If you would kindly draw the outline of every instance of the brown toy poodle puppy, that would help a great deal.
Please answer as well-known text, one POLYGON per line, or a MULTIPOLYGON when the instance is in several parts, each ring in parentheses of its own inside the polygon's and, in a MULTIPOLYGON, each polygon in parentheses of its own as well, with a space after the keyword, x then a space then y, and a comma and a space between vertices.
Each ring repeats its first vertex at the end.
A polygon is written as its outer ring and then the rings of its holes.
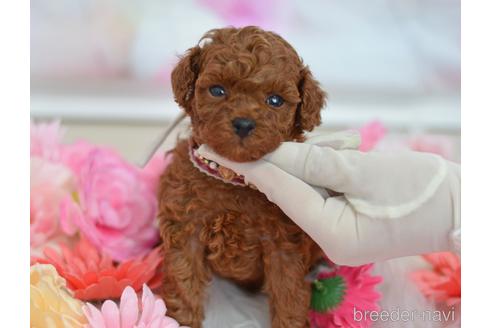
POLYGON ((253 161, 274 150, 284 141, 303 141, 303 131, 309 131, 320 124, 320 111, 324 104, 326 95, 293 48, 277 34, 254 27, 217 29, 206 33, 199 45, 188 50, 172 72, 172 84, 175 100, 191 118, 191 139, 179 142, 173 152, 173 161, 161 178, 159 219, 164 251, 164 281, 162 294, 170 315, 184 325, 200 327, 203 320, 206 289, 213 273, 232 280, 248 290, 263 290, 269 298, 272 327, 309 327, 308 314, 311 292, 309 283, 305 278, 313 264, 320 258, 321 252, 316 244, 274 204, 251 186, 244 186, 241 178, 196 155, 194 149, 202 144, 207 144, 220 155, 238 162, 253 161))

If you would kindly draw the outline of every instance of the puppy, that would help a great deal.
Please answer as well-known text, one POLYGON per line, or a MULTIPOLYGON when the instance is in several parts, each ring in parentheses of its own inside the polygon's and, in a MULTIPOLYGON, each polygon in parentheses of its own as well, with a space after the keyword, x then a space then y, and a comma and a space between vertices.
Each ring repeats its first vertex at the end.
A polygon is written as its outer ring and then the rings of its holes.
POLYGON ((240 176, 228 176, 231 172, 223 171, 214 163, 198 157, 194 151, 200 144, 207 144, 218 154, 237 162, 253 161, 276 149, 283 141, 303 141, 303 131, 309 131, 320 124, 320 111, 324 104, 326 95, 293 48, 277 34, 254 27, 214 29, 205 34, 198 45, 188 50, 172 72, 172 87, 176 101, 191 118, 191 139, 179 142, 173 152, 173 161, 161 178, 160 189, 159 221, 164 253, 164 278, 162 295, 168 308, 168 313, 184 325, 200 328, 203 319, 206 288, 213 273, 232 280, 248 290, 265 292, 269 298, 272 327, 309 327, 308 314, 311 293, 310 285, 305 279, 311 267, 322 256, 319 247, 274 204, 268 201, 262 193, 249 186, 245 186, 240 176))

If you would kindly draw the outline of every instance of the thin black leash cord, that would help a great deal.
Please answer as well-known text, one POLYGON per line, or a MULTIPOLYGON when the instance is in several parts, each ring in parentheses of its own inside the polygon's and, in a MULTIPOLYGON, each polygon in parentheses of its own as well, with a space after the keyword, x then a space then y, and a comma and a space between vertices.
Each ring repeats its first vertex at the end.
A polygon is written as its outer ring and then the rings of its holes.
POLYGON ((174 120, 166 129, 163 133, 156 141, 152 146, 149 151, 145 153, 145 156, 139 166, 141 167, 145 167, 145 166, 150 160, 157 151, 166 140, 172 132, 186 116, 186 113, 182 112, 177 116, 174 120))

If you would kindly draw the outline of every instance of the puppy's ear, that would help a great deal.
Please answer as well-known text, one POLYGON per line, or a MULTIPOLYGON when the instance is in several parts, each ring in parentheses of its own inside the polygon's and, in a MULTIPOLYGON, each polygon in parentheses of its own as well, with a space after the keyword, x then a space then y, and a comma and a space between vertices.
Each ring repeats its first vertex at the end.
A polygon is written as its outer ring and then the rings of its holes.
POLYGON ((185 109, 188 114, 191 109, 190 104, 194 93, 195 83, 198 77, 199 69, 199 62, 201 49, 198 45, 196 47, 189 49, 181 59, 171 73, 171 82, 175 100, 181 107, 185 109))
POLYGON ((304 67, 301 72, 301 79, 298 86, 301 98, 301 102, 298 105, 296 116, 296 127, 299 133, 303 131, 310 131, 312 130, 321 123, 321 117, 320 113, 322 108, 325 104, 327 95, 321 88, 318 81, 314 79, 311 72, 308 67, 304 67))

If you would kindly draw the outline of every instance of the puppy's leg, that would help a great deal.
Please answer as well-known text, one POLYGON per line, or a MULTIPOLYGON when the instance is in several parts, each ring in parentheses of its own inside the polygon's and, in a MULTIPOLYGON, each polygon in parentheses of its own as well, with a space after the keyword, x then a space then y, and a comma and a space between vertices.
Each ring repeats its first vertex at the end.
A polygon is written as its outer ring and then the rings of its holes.
POLYGON ((188 227, 176 224, 164 224, 161 229, 164 242, 164 277, 162 289, 162 295, 166 303, 169 316, 175 318, 181 325, 185 325, 193 328, 201 328, 204 317, 204 311, 203 307, 206 288, 211 279, 211 274, 204 260, 204 248, 193 235, 193 230, 189 225, 188 227))
POLYGON ((306 269, 302 259, 302 255, 294 250, 269 249, 265 249, 265 290, 269 297, 270 309, 272 324, 272 328, 299 328, 309 327, 308 313, 310 301, 311 293, 310 285, 305 280, 306 269))

